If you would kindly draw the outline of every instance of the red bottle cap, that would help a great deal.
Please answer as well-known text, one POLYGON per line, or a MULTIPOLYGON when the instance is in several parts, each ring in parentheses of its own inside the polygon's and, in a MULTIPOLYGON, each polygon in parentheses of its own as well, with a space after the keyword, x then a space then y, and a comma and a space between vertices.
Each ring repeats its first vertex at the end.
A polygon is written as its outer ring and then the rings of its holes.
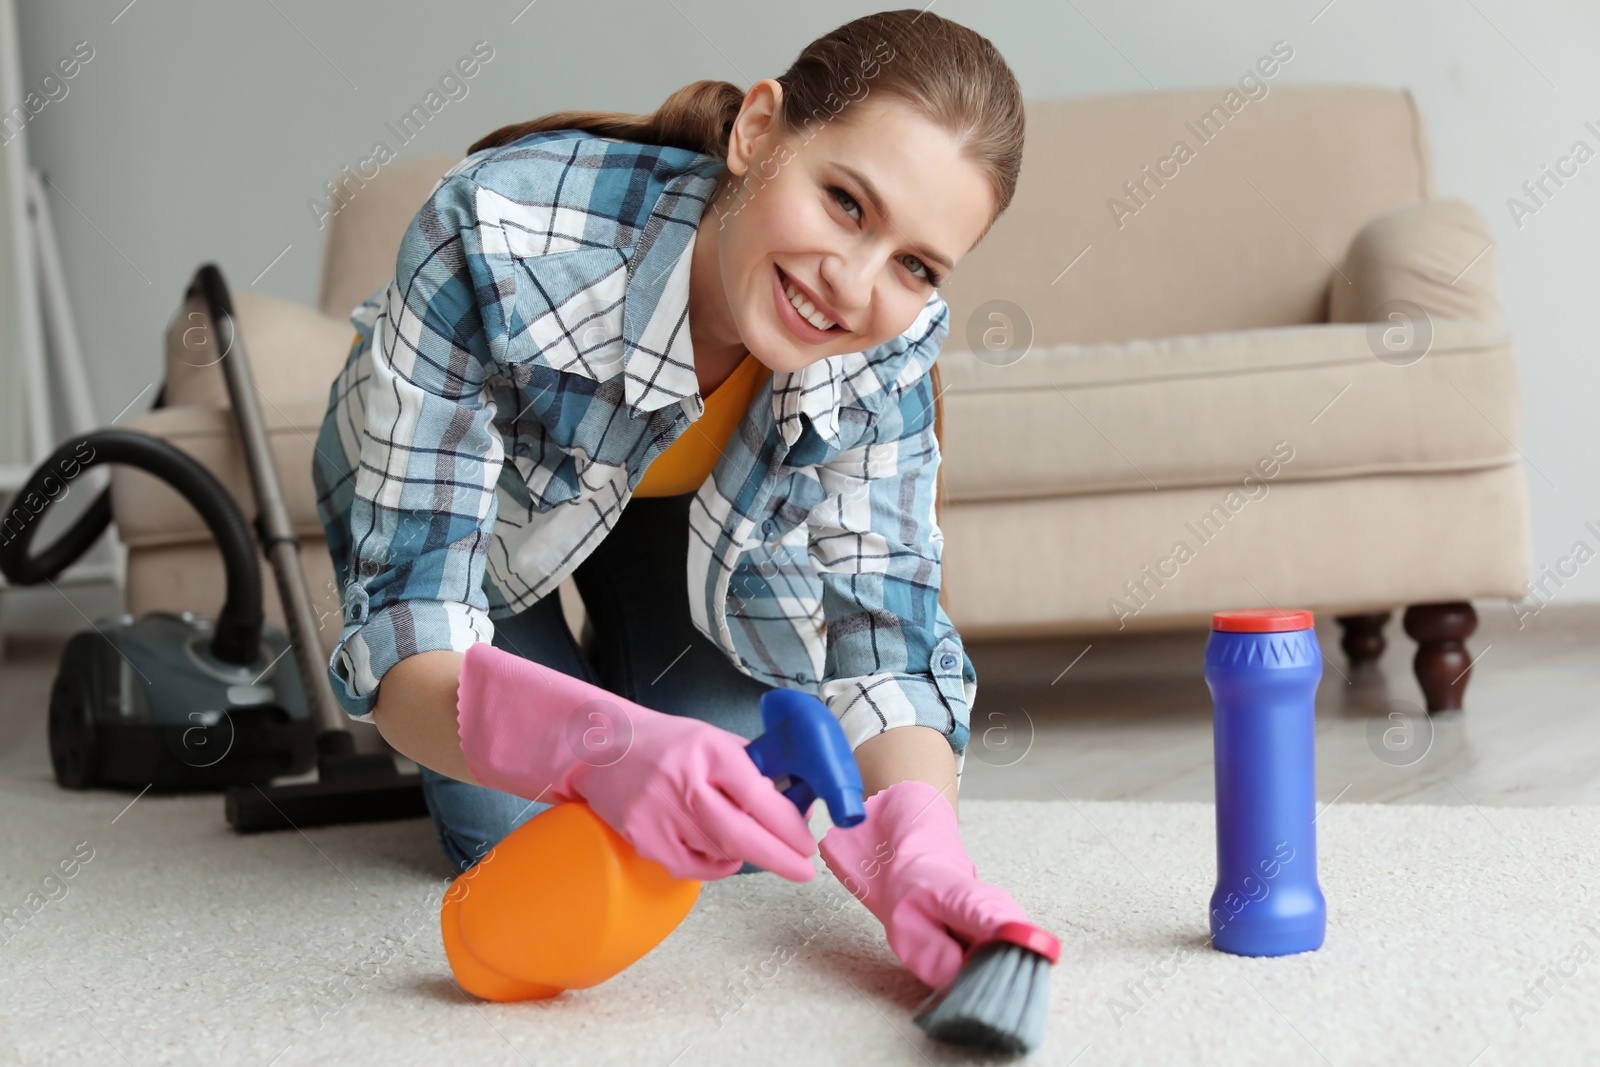
POLYGON ((1212 630, 1226 632, 1263 633, 1304 630, 1313 628, 1314 622, 1313 612, 1308 610, 1252 609, 1238 609, 1215 612, 1212 618, 1212 630))

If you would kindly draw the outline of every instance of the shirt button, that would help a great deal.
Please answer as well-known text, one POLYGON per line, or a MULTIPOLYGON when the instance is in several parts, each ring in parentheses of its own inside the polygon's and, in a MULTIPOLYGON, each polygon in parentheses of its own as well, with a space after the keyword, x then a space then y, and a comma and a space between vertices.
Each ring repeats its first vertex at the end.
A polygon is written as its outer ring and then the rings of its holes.
POLYGON ((956 663, 956 657, 952 654, 947 653, 942 656, 940 660, 940 665, 942 668, 949 669, 954 667, 956 663))
POLYGON ((776 531, 777 527, 775 520, 769 518, 763 522, 762 530, 765 534, 770 535, 776 531))

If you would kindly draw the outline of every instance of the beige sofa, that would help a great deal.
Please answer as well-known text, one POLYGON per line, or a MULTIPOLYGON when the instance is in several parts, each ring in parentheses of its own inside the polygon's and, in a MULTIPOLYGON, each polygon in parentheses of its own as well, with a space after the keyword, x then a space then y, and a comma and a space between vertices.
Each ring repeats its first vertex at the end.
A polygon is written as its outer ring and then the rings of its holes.
MULTIPOLYGON (((1399 605, 1419 646, 1418 671, 1431 710, 1461 706, 1475 597, 1517 597, 1531 570, 1515 354, 1501 325, 1496 256, 1479 214, 1463 202, 1433 199, 1424 129, 1409 93, 1372 88, 1278 86, 1231 112, 1226 88, 1030 103, 1024 175, 1012 207, 946 285, 953 328, 941 360, 946 606, 969 639, 1202 626, 1216 608, 1295 606, 1341 617, 1351 659, 1362 663, 1382 652, 1381 622, 1399 605)), ((325 655, 337 640, 342 619, 308 473, 329 387, 354 335, 346 314, 389 279, 400 235, 452 157, 392 163, 371 180, 342 175, 327 232, 317 309, 242 290, 234 297, 320 615, 325 655)), ((221 563, 187 505, 139 470, 117 468, 112 505, 128 552, 127 610, 218 610, 221 563)), ((176 317, 167 339, 167 407, 126 421, 176 442, 223 476, 252 516, 245 471, 227 419, 224 381, 191 317, 198 302, 176 317)), ((570 623, 581 633, 582 606, 568 582, 561 592, 570 623)), ((267 583, 269 620, 284 625, 275 590, 267 583)))
POLYGON ((1013 205, 946 286, 957 321, 939 363, 944 385, 945 571, 951 616, 968 638, 1203 626, 1214 609, 1301 606, 1342 619, 1346 652, 1359 664, 1382 652, 1382 623, 1397 605, 1419 647, 1416 669, 1431 711, 1460 706, 1471 659, 1462 643, 1475 626, 1472 597, 1519 597, 1532 570, 1528 513, 1519 449, 1521 410, 1516 358, 1502 322, 1495 251, 1480 214, 1462 201, 1434 199, 1424 124, 1409 93, 1376 88, 1279 86, 1231 114, 1219 89, 1124 95, 1029 105, 1025 169, 1013 205))

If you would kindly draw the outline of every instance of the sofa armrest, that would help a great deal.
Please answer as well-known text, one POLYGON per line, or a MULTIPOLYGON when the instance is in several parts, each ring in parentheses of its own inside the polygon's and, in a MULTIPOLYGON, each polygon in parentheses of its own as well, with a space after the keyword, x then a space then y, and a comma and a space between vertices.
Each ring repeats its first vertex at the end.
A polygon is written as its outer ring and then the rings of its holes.
MULTIPOLYGON (((232 414, 228 407, 200 405, 167 406, 124 418, 118 425, 159 438, 196 460, 227 488, 245 517, 254 519, 258 511, 249 471, 232 414)), ((150 546, 210 542, 213 537, 195 509, 169 484, 140 468, 125 464, 111 465, 111 504, 120 539, 133 551, 150 546)), ((302 541, 321 537, 324 533, 317 510, 315 486, 311 475, 316 441, 325 408, 325 399, 307 396, 301 400, 262 405, 262 421, 292 526, 302 541)))
POLYGON ((1484 219, 1473 205, 1457 199, 1429 199, 1392 209, 1371 219, 1353 239, 1341 267, 1331 278, 1327 314, 1330 322, 1372 322, 1378 308, 1389 301, 1411 301, 1432 317, 1471 320, 1503 326, 1497 252, 1484 219))
MULTIPOLYGON (((350 322, 265 293, 237 290, 232 293, 240 333, 257 388, 270 405, 279 407, 314 398, 325 402, 332 383, 343 366, 357 332, 350 322)), ((212 342, 203 299, 197 292, 175 315, 166 333, 166 406, 231 407, 216 345, 212 342)))

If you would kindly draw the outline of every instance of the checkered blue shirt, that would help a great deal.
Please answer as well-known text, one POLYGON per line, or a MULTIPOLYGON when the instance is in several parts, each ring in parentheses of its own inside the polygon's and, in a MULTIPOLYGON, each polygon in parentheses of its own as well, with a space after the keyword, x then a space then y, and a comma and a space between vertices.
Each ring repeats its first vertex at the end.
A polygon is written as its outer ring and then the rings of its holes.
MULTIPOLYGON (((379 681, 398 660, 417 653, 493 640, 494 624, 549 596, 612 529, 649 463, 702 415, 687 312, 692 248, 723 161, 690 150, 637 144, 568 130, 541 133, 471 155, 445 173, 403 235, 394 280, 351 313, 358 336, 330 391, 312 475, 342 598, 344 627, 328 664, 335 695, 352 718, 369 723, 379 681)), ((933 515, 937 451, 929 371, 949 331, 949 308, 935 292, 907 331, 883 345, 770 375, 691 504, 687 578, 693 623, 743 674, 818 695, 840 719, 852 748, 891 727, 920 724, 942 731, 963 764, 977 676, 959 635, 938 601, 943 537, 933 515)))

